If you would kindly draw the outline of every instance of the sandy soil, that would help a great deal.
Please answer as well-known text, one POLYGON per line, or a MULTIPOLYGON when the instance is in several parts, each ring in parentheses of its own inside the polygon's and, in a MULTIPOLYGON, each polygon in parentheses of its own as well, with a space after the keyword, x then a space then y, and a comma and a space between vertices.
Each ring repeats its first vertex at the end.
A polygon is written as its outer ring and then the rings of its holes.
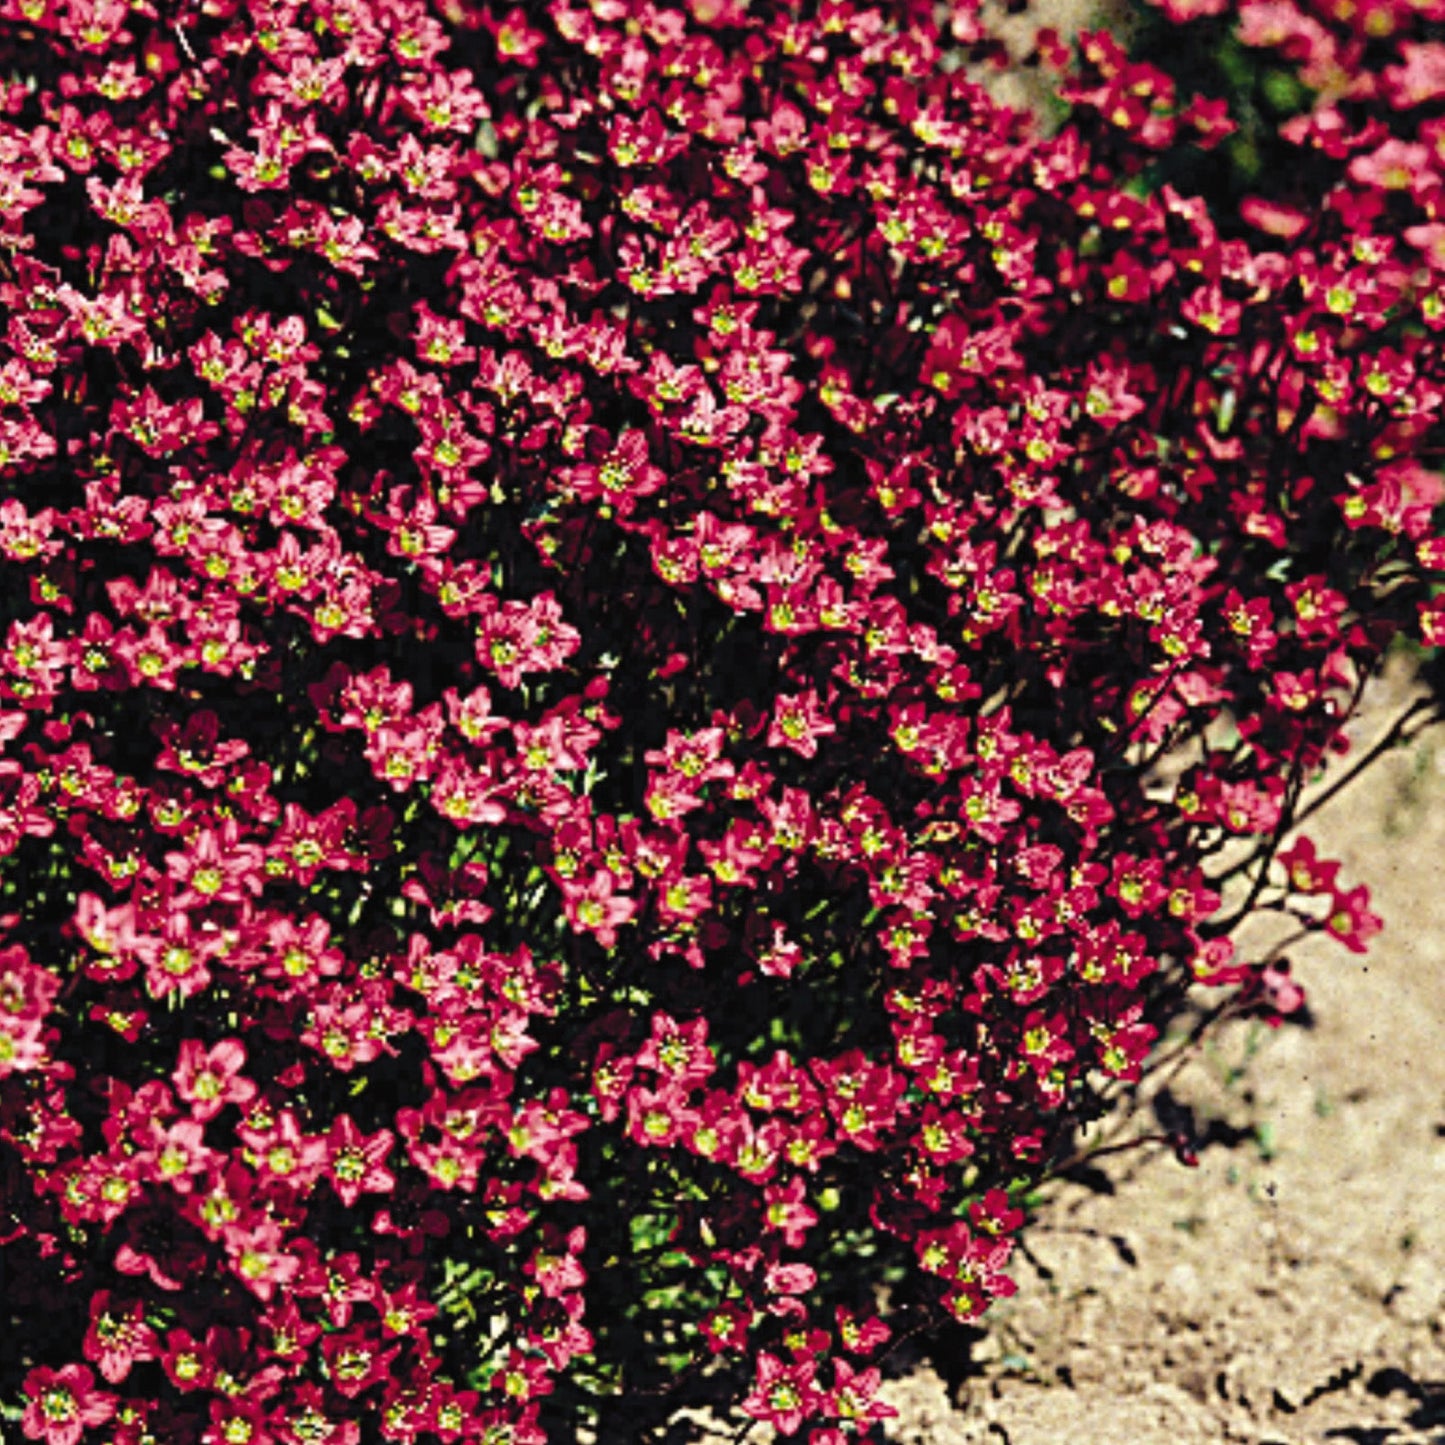
MULTIPOLYGON (((1320 811, 1306 828, 1324 855, 1342 859, 1345 883, 1368 882, 1387 929, 1363 959, 1328 941, 1289 950, 1310 1002, 1305 1021, 1274 1031, 1242 1022, 1228 1026, 1136 1120, 1140 1134, 1187 1122, 1203 1142, 1198 1169, 1185 1169, 1167 1152, 1120 1154, 1100 1162, 1091 1184, 1062 1185, 1026 1236, 1031 1258, 1017 1260, 1018 1296, 994 1307, 987 1334, 962 1358, 901 1357, 886 1396, 900 1412, 887 1437, 899 1445, 1175 1445, 1234 1441, 1246 1445, 1445 1445, 1445 859, 1445 727, 1384 757, 1375 770, 1320 811)), ((1375 686, 1353 731, 1361 750, 1382 733, 1410 695, 1408 674, 1399 669, 1375 686)))

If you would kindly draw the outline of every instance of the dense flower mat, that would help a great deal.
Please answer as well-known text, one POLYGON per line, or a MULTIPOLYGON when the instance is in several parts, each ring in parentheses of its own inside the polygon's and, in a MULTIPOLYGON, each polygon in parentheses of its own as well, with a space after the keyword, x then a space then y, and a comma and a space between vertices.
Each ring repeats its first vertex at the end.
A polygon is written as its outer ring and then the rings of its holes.
POLYGON ((1138 1074, 1193 983, 1231 987, 1237 1009, 1298 1006, 1286 961, 1235 956, 1236 923, 1272 908, 1361 950, 1377 926, 1364 891, 1286 833, 1386 645, 1445 632, 1433 452, 1441 379, 1445 53, 1430 6, 1244 6, 1246 40, 1311 64, 1299 173, 1227 217, 1169 183, 1167 162, 1227 136, 1229 113, 1093 34, 1075 56, 1046 31, 1035 54, 1070 112, 1054 134, 990 100, 975 71, 1000 54, 968 5, 599 0, 504 9, 413 0, 4 1, 0 17, 0 1394, 29 1440, 224 1445, 570 1441, 596 1416, 630 1440, 708 1390, 817 1445, 875 1434, 879 1354, 896 1328, 870 1313, 885 1276, 917 1320, 972 1320, 999 1294, 1026 1192, 1138 1074))

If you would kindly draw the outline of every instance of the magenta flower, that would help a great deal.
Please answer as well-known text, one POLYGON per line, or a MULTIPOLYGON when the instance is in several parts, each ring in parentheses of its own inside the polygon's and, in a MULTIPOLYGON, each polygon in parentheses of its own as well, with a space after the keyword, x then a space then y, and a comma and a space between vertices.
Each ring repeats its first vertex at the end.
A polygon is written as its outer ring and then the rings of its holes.
POLYGON ((763 1421, 784 1434, 794 1433, 813 1412, 819 1400, 819 1394, 813 1382, 816 1368, 815 1361, 808 1359, 787 1364, 765 1350, 759 1354, 752 1392, 741 1402, 740 1408, 754 1419, 763 1421))
POLYGON ((94 1373, 86 1364, 70 1363, 57 1370, 39 1365, 28 1372, 24 1384, 26 1404, 20 1425, 27 1438, 43 1442, 47 1445, 77 1445, 85 1430, 103 1424, 114 1415, 117 1401, 115 1395, 96 1389, 94 1373))

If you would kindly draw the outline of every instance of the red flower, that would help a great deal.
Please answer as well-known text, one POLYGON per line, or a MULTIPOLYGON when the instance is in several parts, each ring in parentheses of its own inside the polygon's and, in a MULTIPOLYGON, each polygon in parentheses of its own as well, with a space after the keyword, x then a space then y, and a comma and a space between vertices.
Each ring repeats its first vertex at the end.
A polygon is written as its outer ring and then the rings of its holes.
POLYGON ((159 1358, 170 1381, 182 1392, 209 1390, 215 1378, 218 1363, 209 1348, 197 1341, 186 1330, 176 1329, 169 1332, 159 1358))
POLYGON ((592 933, 603 948, 609 949, 616 946, 619 926, 632 920, 637 912, 637 904, 633 899, 617 891, 618 884, 614 875, 606 869, 598 869, 583 885, 565 884, 563 890, 564 906, 568 920, 576 931, 592 933))
POLYGON ((834 1312, 839 1338, 845 1350, 859 1356, 866 1357, 891 1337, 891 1331, 885 1323, 876 1317, 871 1317, 861 1320, 846 1306, 839 1305, 834 1312))
POLYGON ((1046 1017, 1041 1010, 1032 1010, 1025 1016, 1020 1048, 1022 1055, 1041 1076, 1050 1072, 1054 1066, 1072 1057, 1074 1049, 1067 1036, 1068 1030, 1067 1021, 1060 1013, 1046 1017))
POLYGON ((1013 1233, 1023 1225, 1026 1217, 1024 1211, 1011 1205, 1008 1193, 1003 1189, 994 1188, 987 1190, 981 1199, 973 1201, 969 1207, 969 1218, 975 1230, 982 1234, 996 1235, 1013 1233))
POLYGON ((874 1151, 882 1146, 882 1135, 897 1122, 907 1079, 886 1065, 875 1064, 856 1048, 834 1062, 816 1062, 811 1071, 825 1091, 825 1103, 841 1138, 865 1150, 874 1151))
POLYGON ((818 739, 836 731, 836 726, 828 714, 827 707, 817 693, 810 690, 799 694, 779 696, 767 740, 770 746, 785 747, 806 758, 814 757, 818 750, 818 739))
POLYGON ((1421 643, 1427 647, 1445 647, 1445 594, 1426 602, 1418 603, 1418 627, 1421 643))
POLYGON ((548 1360, 524 1355, 519 1349, 513 1348, 506 1363, 492 1378, 492 1388, 501 1391, 511 1399, 525 1401, 552 1393, 554 1386, 548 1360))
POLYGON ((193 1118, 202 1124, 213 1118, 228 1104, 245 1105, 257 1094, 256 1084, 242 1075, 246 1057, 244 1045, 237 1039, 224 1039, 208 1050, 200 1041, 188 1039, 182 1042, 177 1067, 172 1076, 179 1097, 190 1104, 193 1118))
POLYGON ((363 1192, 388 1193, 395 1185, 395 1177, 383 1166, 393 1144, 392 1132, 384 1129, 369 1137, 363 1135, 349 1115, 338 1116, 326 1140, 328 1151, 327 1177, 344 1204, 353 1208, 363 1192))
POLYGON ((1193 293, 1180 307, 1181 314, 1206 332, 1219 336, 1232 336, 1238 333, 1242 308, 1239 303, 1226 298, 1218 285, 1206 285, 1193 293))
POLYGON ((361 1433, 360 1424, 354 1420, 339 1420, 326 1410, 326 1396, 319 1386, 309 1383, 298 1384, 285 1401, 271 1411, 267 1418, 268 1429, 285 1445, 356 1445, 361 1433))
POLYGON ((246 1120, 237 1130, 237 1136, 245 1146, 251 1163, 272 1180, 283 1182, 303 1193, 326 1170, 328 1155, 327 1140, 305 1133, 294 1111, 288 1108, 262 1124, 246 1120))
POLYGON ((193 1176, 205 1172, 217 1158, 216 1152, 206 1147, 203 1141, 203 1125, 195 1118, 179 1120, 167 1127, 156 1121, 151 1122, 150 1148, 137 1157, 137 1164, 145 1170, 143 1176, 153 1182, 167 1184, 179 1194, 188 1194, 194 1186, 193 1176))
POLYGON ((1343 943, 1351 952, 1362 954, 1368 951, 1369 941, 1383 929, 1383 920, 1368 910, 1370 892, 1366 884, 1344 893, 1331 885, 1331 899, 1324 926, 1328 933, 1343 943))
POLYGON ((875 1397, 881 1385, 881 1371, 875 1367, 859 1371, 841 1356, 833 1359, 834 1371, 834 1385, 827 1397, 826 1412, 834 1417, 855 1423, 855 1428, 865 1428, 871 1421, 898 1417, 898 1410, 875 1397))
POLYGON ((586 1229, 578 1226, 562 1237, 534 1252, 523 1267, 523 1272, 535 1280, 546 1299, 558 1299, 568 1292, 580 1289, 585 1284, 587 1275, 578 1257, 586 1244, 586 1229))
POLYGON ((818 1213, 806 1204, 807 1190, 802 1177, 794 1176, 785 1184, 775 1184, 767 1186, 764 1196, 764 1229, 781 1233, 787 1248, 801 1248, 806 1243, 808 1231, 818 1222, 818 1213))
POLYGON ((1308 837, 1300 836, 1292 846, 1277 855, 1276 861, 1286 869, 1289 886, 1293 892, 1308 894, 1317 894, 1333 891, 1340 866, 1338 862, 1319 859, 1313 842, 1308 837))
POLYGON ((37 1068, 45 1062, 45 1039, 41 1038, 45 1026, 41 1019, 5 1019, 0 1016, 0 1078, 37 1068))
POLYGON ((26 1404, 21 1422, 22 1431, 30 1439, 44 1441, 46 1445, 76 1445, 86 1429, 105 1423, 115 1412, 117 1400, 115 1395, 95 1389, 95 1376, 88 1366, 72 1362, 58 1369, 40 1366, 29 1370, 24 1382, 26 1404))
POLYGON ((213 1397, 209 1402, 210 1423, 202 1437, 202 1445, 271 1445, 275 1438, 266 1427, 266 1416, 263 1404, 257 1400, 245 1398, 213 1397))
POLYGON ((322 1340, 322 1352, 333 1388, 348 1399, 354 1398, 388 1377, 389 1369, 402 1348, 398 1343, 384 1350, 379 1348, 370 1330, 354 1327, 327 1335, 322 1340))
POLYGON ((824 1399, 813 1383, 817 1365, 811 1358, 786 1364, 774 1355, 764 1351, 759 1353, 752 1391, 741 1403, 740 1408, 754 1419, 762 1420, 784 1434, 794 1433, 817 1409, 824 1399))
POLYGON ((239 828, 233 820, 227 819, 219 830, 203 829, 186 851, 165 855, 169 876, 190 890, 191 894, 204 901, 241 902, 248 893, 261 893, 263 886, 263 849, 253 844, 240 842, 239 828))
POLYGON ((689 1104, 687 1092, 675 1083, 666 1081, 656 1092, 635 1084, 627 1093, 628 1137, 640 1144, 659 1147, 669 1146, 685 1136, 698 1117, 689 1104))
POLYGON ((685 1092, 690 1087, 707 1083, 715 1068, 715 1052, 707 1045, 708 1023, 703 1017, 680 1024, 663 1012, 653 1015, 651 1035, 635 1056, 635 1066, 656 1070, 663 1079, 685 1092))
POLYGON ((571 483, 578 499, 584 501, 602 500, 617 510, 619 516, 627 516, 642 498, 658 491, 665 485, 665 473, 651 462, 643 433, 636 430, 625 430, 612 448, 597 465, 583 465, 572 470, 571 483))
POLYGON ((224 1240, 232 1273, 262 1301, 268 1301, 294 1278, 300 1267, 300 1258, 284 1251, 281 1247, 285 1241, 281 1229, 270 1222, 259 1221, 251 1230, 234 1226, 225 1233, 224 1240))
POLYGON ((144 1320, 144 1306, 139 1300, 124 1308, 113 1304, 110 1292, 102 1290, 91 1298, 90 1323, 83 1346, 85 1357, 96 1364, 103 1378, 113 1384, 124 1380, 135 1363, 156 1359, 158 1352, 158 1341, 154 1331, 144 1320))

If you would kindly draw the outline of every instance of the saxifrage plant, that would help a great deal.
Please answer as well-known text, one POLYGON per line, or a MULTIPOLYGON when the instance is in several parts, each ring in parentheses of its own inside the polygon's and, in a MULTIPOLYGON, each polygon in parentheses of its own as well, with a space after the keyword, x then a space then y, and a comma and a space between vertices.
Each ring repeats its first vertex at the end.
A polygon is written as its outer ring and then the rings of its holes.
POLYGON ((714 1397, 817 1445, 878 1436, 878 1357, 897 1328, 871 1311, 885 1267, 915 1322, 974 1319, 1001 1293, 1021 1198, 1140 1070, 1194 983, 1230 987, 1237 1009, 1290 1010, 1300 994, 1278 961, 1234 956, 1237 923, 1272 908, 1362 950, 1379 922, 1305 839, 1275 856, 1387 644, 1402 633, 1439 641, 1437 479, 1417 460, 1440 407, 1441 247, 1397 225, 1394 182, 1351 165, 1304 224, 1222 239, 1204 203, 1156 182, 1163 159, 1219 140, 1230 118, 1093 34, 1077 55, 1041 36, 1071 117, 1053 136, 990 99, 966 64, 998 54, 969 6, 600 1, 500 9, 419 0, 5 2, 0 17, 0 577, 0 816, 5 936, 0 958, 0 1392, 27 1440, 224 1445, 572 1441, 589 1422, 637 1441, 686 1403, 714 1397))

